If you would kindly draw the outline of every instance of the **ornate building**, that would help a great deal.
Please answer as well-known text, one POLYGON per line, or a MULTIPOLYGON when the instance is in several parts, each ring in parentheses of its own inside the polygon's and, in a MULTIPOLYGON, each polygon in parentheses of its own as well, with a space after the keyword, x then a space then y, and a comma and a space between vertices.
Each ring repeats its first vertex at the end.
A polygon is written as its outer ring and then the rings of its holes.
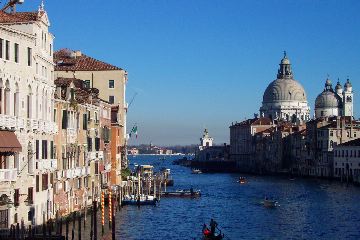
POLYGON ((262 117, 267 117, 271 119, 275 119, 289 121, 297 121, 295 120, 305 121, 310 118, 310 109, 307 100, 305 91, 301 84, 295 80, 294 80, 290 62, 287 56, 285 51, 284 53, 284 57, 281 61, 277 76, 277 79, 270 83, 264 93, 263 98, 262 106, 260 109, 260 113, 262 117))
POLYGON ((321 117, 342 116, 353 116, 353 95, 352 86, 348 78, 344 86, 344 91, 339 81, 335 87, 335 91, 332 87, 331 79, 326 79, 325 87, 322 93, 317 96, 315 103, 315 117, 317 118, 321 117))

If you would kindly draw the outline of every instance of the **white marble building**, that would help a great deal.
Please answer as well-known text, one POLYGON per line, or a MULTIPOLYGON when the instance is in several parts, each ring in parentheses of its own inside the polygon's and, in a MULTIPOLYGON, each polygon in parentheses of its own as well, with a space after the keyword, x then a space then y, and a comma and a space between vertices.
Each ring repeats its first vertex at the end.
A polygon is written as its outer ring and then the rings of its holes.
POLYGON ((0 168, 0 207, 2 227, 22 221, 26 224, 41 224, 43 220, 52 217, 53 211, 53 192, 51 182, 53 178, 53 171, 57 168, 53 147, 54 135, 57 131, 57 127, 54 122, 53 109, 54 82, 53 77, 54 66, 53 59, 53 41, 54 37, 48 30, 50 24, 43 3, 36 12, 10 12, 0 11, 0 128, 14 131, 17 138, 21 145, 21 150, 1 154, 3 161, 0 168))
POLYGON ((277 79, 270 83, 264 93, 262 105, 260 109, 260 115, 263 117, 267 117, 271 119, 276 119, 288 121, 305 121, 310 119, 310 108, 309 108, 305 91, 301 84, 294 79, 290 61, 287 56, 285 51, 284 57, 281 61, 277 76, 277 79))

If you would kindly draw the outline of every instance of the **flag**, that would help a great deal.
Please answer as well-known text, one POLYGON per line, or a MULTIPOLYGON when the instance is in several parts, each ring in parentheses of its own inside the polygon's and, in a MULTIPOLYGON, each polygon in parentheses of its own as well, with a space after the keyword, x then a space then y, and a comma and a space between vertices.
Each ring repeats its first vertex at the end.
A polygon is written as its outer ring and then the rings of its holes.
POLYGON ((138 136, 137 126, 135 124, 134 126, 130 132, 129 136, 131 137, 133 133, 136 135, 136 139, 138 136))

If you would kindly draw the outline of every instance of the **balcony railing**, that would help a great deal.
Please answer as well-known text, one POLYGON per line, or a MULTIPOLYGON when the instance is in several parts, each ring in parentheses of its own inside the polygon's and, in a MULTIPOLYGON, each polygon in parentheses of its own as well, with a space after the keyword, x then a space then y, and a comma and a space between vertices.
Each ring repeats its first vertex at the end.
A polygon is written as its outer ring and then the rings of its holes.
POLYGON ((0 126, 6 128, 17 130, 23 129, 36 130, 46 133, 50 134, 54 134, 58 132, 58 128, 56 123, 54 122, 42 120, 34 119, 29 119, 21 117, 14 116, 2 114, 0 114, 0 126))
POLYGON ((57 168, 57 159, 46 159, 42 160, 38 160, 37 163, 38 170, 43 171, 55 171, 57 168))
POLYGON ((16 181, 17 175, 17 169, 0 169, 0 182, 9 181, 16 181))
POLYGON ((87 155, 88 160, 90 160, 103 159, 104 153, 103 155, 103 151, 97 151, 95 152, 88 152, 87 155))
POLYGON ((105 172, 109 172, 111 169, 111 164, 106 164, 105 167, 105 172))

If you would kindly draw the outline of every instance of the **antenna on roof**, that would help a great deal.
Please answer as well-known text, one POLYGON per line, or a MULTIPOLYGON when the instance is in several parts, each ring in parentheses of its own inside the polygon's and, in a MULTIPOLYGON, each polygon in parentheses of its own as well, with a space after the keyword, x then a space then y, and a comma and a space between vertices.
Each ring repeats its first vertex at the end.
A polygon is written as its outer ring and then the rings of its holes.
POLYGON ((24 0, 9 0, 9 2, 0 10, 5 12, 9 9, 11 9, 11 13, 15 13, 16 11, 16 6, 17 4, 21 4, 24 3, 24 0))

